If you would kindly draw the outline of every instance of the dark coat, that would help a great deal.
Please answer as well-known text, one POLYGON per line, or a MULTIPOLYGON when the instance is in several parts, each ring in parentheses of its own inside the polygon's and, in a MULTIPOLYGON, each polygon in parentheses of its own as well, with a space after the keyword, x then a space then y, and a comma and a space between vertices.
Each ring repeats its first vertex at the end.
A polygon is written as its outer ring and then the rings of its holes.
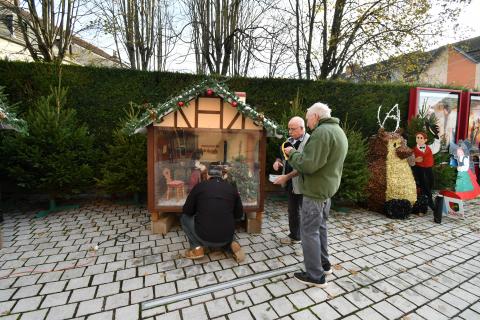
POLYGON ((209 242, 222 243, 232 241, 235 228, 235 219, 240 219, 243 215, 243 206, 237 189, 229 183, 220 178, 212 178, 196 185, 189 194, 183 207, 183 214, 191 216, 195 215, 195 232, 201 239, 209 242))

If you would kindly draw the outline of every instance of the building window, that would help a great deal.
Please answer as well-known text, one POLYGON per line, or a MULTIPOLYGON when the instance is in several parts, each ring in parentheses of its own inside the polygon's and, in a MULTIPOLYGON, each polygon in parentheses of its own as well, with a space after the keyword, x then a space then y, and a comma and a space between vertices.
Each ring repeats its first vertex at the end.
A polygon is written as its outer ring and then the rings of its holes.
POLYGON ((5 16, 5 20, 6 26, 9 32, 11 37, 14 37, 14 18, 13 14, 8 14, 5 16))

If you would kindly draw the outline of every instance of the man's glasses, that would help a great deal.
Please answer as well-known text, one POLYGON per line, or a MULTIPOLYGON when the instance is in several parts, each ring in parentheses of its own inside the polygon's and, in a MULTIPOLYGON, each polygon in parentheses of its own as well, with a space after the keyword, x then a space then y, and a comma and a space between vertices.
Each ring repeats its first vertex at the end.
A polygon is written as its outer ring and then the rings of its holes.
POLYGON ((288 131, 294 131, 298 129, 299 128, 301 127, 290 128, 289 126, 288 131))

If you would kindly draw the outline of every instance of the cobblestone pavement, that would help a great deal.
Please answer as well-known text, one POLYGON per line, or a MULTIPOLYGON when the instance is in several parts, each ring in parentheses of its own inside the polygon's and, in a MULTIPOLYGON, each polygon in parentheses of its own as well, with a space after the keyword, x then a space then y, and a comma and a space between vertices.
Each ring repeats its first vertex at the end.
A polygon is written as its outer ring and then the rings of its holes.
POLYGON ((328 276, 329 286, 324 289, 304 286, 292 278, 292 273, 257 281, 142 311, 142 302, 176 294, 288 266, 303 267, 300 245, 280 246, 278 239, 286 235, 288 227, 285 201, 271 201, 267 202, 262 234, 254 235, 238 232, 239 241, 247 253, 247 260, 239 265, 221 251, 212 252, 201 260, 191 261, 180 257, 187 244, 183 231, 177 227, 164 236, 150 234, 147 210, 133 207, 105 204, 93 204, 71 211, 54 213, 45 218, 34 218, 34 213, 7 212, 3 223, 4 247, 0 252, 0 319, 184 319, 188 320, 207 319, 363 319, 367 320, 384 319, 480 319, 480 200, 466 203, 467 218, 463 220, 446 217, 442 224, 435 224, 431 215, 421 217, 415 216, 403 221, 390 220, 378 214, 356 209, 345 213, 332 211, 329 221, 329 249, 335 274, 328 276), (97 243, 98 251, 92 248, 97 243))

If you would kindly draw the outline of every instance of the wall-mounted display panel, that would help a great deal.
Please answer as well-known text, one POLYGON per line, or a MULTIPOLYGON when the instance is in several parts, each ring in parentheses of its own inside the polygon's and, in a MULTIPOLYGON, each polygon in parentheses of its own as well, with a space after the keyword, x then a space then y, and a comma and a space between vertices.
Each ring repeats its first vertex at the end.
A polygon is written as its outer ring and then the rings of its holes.
POLYGON ((459 132, 458 127, 460 119, 460 105, 462 92, 459 90, 450 90, 431 88, 412 88, 411 93, 410 100, 409 119, 424 111, 427 115, 434 113, 438 120, 439 134, 442 141, 442 150, 448 150, 449 143, 457 141, 459 132))
POLYGON ((470 93, 468 101, 468 130, 466 138, 470 140, 473 145, 480 148, 480 91, 475 93, 470 93))

